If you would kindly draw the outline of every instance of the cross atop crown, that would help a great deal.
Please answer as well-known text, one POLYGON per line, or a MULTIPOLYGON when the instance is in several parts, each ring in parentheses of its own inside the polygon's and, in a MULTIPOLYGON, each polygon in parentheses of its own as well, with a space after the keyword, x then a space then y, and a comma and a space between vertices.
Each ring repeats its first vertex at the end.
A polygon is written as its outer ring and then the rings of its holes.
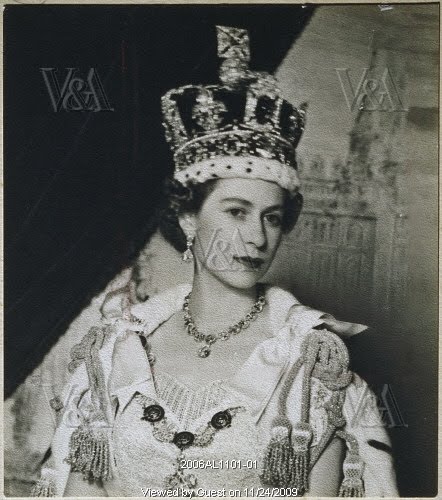
POLYGON ((227 85, 231 85, 243 80, 249 76, 249 69, 248 64, 250 60, 250 51, 249 36, 247 30, 233 27, 217 26, 218 57, 223 60, 220 67, 219 74, 220 80, 227 85))
POLYGON ((247 30, 233 27, 217 26, 218 56, 223 59, 229 59, 234 58, 249 62, 250 58, 250 51, 249 38, 247 30))

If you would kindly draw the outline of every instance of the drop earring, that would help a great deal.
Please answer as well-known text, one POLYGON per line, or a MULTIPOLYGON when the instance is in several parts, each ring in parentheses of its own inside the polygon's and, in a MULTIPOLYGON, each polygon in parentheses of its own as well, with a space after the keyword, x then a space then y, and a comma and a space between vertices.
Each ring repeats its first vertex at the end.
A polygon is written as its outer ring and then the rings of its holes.
POLYGON ((184 252, 182 258, 183 261, 189 262, 194 259, 193 255, 192 248, 194 237, 187 234, 186 241, 187 248, 184 252))

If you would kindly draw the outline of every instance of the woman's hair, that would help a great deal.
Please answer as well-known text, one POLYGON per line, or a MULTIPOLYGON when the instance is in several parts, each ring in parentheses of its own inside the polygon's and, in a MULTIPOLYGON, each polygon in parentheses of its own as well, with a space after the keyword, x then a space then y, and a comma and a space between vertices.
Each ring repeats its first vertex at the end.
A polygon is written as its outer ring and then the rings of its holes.
MULTIPOLYGON (((183 252, 186 248, 186 238, 178 222, 178 217, 185 213, 197 213, 208 195, 212 192, 218 179, 209 180, 205 182, 192 185, 187 187, 174 179, 167 178, 165 182, 165 202, 160 211, 159 224, 160 230, 162 234, 173 246, 178 252, 183 252)), ((287 191, 284 202, 284 214, 282 224, 282 228, 284 232, 288 232, 293 228, 296 223, 302 208, 303 198, 299 192, 292 198, 287 191)))

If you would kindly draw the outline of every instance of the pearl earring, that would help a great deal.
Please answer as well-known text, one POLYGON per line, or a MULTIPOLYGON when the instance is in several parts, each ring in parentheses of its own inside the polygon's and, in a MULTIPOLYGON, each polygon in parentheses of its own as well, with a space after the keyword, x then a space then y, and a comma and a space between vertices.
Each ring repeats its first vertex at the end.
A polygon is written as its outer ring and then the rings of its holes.
POLYGON ((194 257, 191 249, 193 244, 194 237, 187 234, 186 241, 187 248, 184 252, 182 258, 183 261, 190 262, 194 257))

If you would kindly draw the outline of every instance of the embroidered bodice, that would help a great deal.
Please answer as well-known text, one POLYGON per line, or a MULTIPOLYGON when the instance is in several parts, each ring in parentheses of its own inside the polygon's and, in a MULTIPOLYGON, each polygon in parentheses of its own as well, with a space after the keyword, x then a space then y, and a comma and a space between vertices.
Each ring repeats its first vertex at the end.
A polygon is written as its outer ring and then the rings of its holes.
POLYGON ((156 371, 154 378, 154 383, 159 399, 170 408, 173 414, 184 427, 188 426, 203 414, 217 406, 226 398, 227 394, 226 390, 223 386, 223 380, 217 380, 212 382, 201 388, 195 389, 189 387, 172 376, 165 372, 156 371))
MULTIPOLYGON (((175 417, 183 427, 187 427, 206 413, 221 405, 224 401, 228 400, 228 381, 220 379, 212 382, 203 387, 196 390, 191 388, 177 380, 172 376, 164 372, 157 371, 154 380, 159 400, 169 407, 175 417)), ((310 407, 311 421, 313 433, 312 446, 314 446, 318 443, 320 436, 324 433, 327 422, 327 414, 325 410, 325 403, 330 400, 330 393, 318 380, 314 379, 311 388, 310 407)))
MULTIPOLYGON (((140 401, 136 396, 116 418, 113 429, 113 444, 118 478, 106 483, 106 491, 113 496, 142 496, 142 489, 149 488, 159 490, 167 489, 168 485, 167 479, 175 473, 177 461, 181 461, 184 473, 193 475, 196 479, 198 488, 208 489, 220 489, 233 485, 238 488, 250 488, 258 483, 258 461, 261 445, 256 427, 246 411, 236 414, 230 427, 221 430, 215 434, 213 441, 206 446, 191 447, 182 453, 173 443, 159 441, 154 435, 154 428, 150 423, 142 420, 143 410, 140 401)), ((214 414, 231 407, 237 407, 238 403, 230 398, 221 381, 214 382, 203 388, 196 391, 190 389, 166 374, 157 374, 156 379, 158 398, 154 401, 164 407, 167 425, 173 426, 177 431, 187 431, 198 435, 199 428, 203 430, 214 414)))
MULTIPOLYGON (((221 489, 233 485, 244 493, 251 492, 259 483, 259 472, 262 467, 263 456, 267 437, 261 428, 256 425, 246 410, 240 415, 236 415, 231 428, 221 431, 210 446, 188 449, 181 459, 184 466, 197 465, 186 469, 188 474, 193 474, 198 480, 198 487, 205 489, 221 489)), ((173 474, 175 462, 180 456, 179 451, 174 445, 159 443, 152 434, 151 425, 141 420, 142 409, 139 401, 135 397, 116 418, 113 430, 113 447, 118 473, 124 480, 107 481, 105 490, 113 496, 134 496, 143 494, 141 488, 165 489, 165 477, 173 474)), ((166 411, 167 418, 178 430, 194 432, 203 425, 218 411, 240 403, 231 398, 227 381, 218 380, 196 390, 190 388, 165 372, 156 372, 154 383, 158 396, 156 400, 166 411)), ((312 447, 317 445, 327 426, 327 417, 324 407, 327 391, 318 381, 312 385, 312 418, 313 438, 312 447)))
POLYGON ((324 313, 301 306, 292 295, 277 288, 268 288, 267 297, 273 336, 258 345, 237 373, 230 379, 218 380, 196 390, 181 383, 166 372, 153 372, 139 338, 140 334, 148 336, 181 307, 189 287, 181 286, 133 307, 124 314, 107 313, 103 326, 88 333, 74 353, 72 378, 61 397, 65 403, 53 438, 51 462, 42 470, 42 482, 36 486, 36 495, 46 495, 54 490, 62 496, 70 469, 79 470, 91 477, 102 478, 108 496, 144 496, 141 488, 163 490, 169 485, 190 485, 205 489, 237 488, 244 495, 264 485, 300 486, 300 494, 308 484, 295 470, 308 472, 335 432, 346 441, 348 449, 341 491, 342 495, 366 494, 371 496, 396 495, 394 473, 390 456, 380 448, 370 446, 370 442, 381 442, 385 451, 389 443, 371 392, 363 381, 348 371, 348 355, 343 343, 331 330, 344 334, 359 329, 360 325, 341 323, 324 313), (274 452, 290 445, 291 462, 280 462, 274 452), (182 439, 192 443, 183 449, 182 439), (178 470, 178 463, 191 468, 178 470), (360 421, 361 407, 366 420, 360 421), (320 329, 325 324, 330 330, 320 329))

